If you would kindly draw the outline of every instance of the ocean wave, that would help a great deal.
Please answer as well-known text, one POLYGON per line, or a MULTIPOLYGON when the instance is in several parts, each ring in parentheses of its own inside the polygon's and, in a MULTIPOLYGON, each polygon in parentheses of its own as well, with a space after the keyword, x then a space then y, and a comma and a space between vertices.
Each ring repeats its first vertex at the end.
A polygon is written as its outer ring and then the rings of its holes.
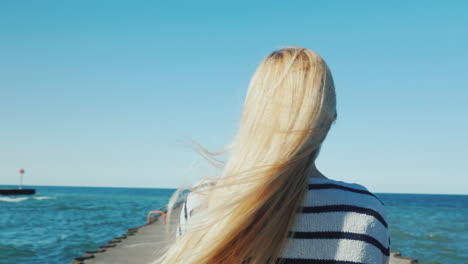
POLYGON ((0 197, 0 201, 9 202, 19 202, 24 201, 29 199, 29 197, 24 197, 14 198, 4 197, 0 197))
POLYGON ((41 196, 37 197, 33 197, 33 199, 38 200, 44 200, 51 199, 55 199, 55 197, 41 196))
POLYGON ((41 196, 37 196, 39 197, 17 197, 13 198, 9 197, 0 197, 0 203, 1 201, 6 202, 20 202, 28 200, 40 200, 55 199, 55 197, 41 196))

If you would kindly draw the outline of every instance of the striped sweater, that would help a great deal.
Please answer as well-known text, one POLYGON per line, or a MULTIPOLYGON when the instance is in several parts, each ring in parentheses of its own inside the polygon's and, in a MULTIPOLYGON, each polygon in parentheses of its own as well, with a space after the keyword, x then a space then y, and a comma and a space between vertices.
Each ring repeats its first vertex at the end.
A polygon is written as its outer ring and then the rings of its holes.
MULTIPOLYGON (((302 212, 299 213, 291 234, 279 256, 278 263, 295 264, 389 264, 390 241, 384 205, 377 197, 361 185, 327 179, 309 177, 308 192, 302 206, 302 212)), ((187 197, 180 215, 181 224, 177 233, 181 236, 184 232, 184 224, 189 219, 193 209, 197 206, 199 197, 191 192, 187 197)))

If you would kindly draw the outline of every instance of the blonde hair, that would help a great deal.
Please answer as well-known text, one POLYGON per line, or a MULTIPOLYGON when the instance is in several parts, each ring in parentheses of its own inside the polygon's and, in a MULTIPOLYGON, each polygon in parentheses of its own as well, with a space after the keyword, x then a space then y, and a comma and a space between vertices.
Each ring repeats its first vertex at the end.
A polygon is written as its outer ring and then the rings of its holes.
MULTIPOLYGON (((188 223, 186 233, 170 243, 166 253, 156 262, 166 264, 225 264, 242 263, 257 264, 274 263, 285 245, 290 231, 295 222, 297 213, 305 197, 309 176, 309 169, 313 167, 323 141, 336 117, 336 97, 332 76, 324 60, 313 51, 299 47, 288 47, 271 53, 263 60, 252 77, 244 104, 238 133, 227 149, 230 153, 229 160, 221 166, 222 170, 221 177, 206 179, 211 185, 205 184, 203 190, 192 190, 202 197, 199 207, 188 223)), ((211 153, 200 147, 202 155, 212 156, 214 161, 216 153, 211 153)), ((169 205, 169 216, 174 202, 174 196, 169 205)))

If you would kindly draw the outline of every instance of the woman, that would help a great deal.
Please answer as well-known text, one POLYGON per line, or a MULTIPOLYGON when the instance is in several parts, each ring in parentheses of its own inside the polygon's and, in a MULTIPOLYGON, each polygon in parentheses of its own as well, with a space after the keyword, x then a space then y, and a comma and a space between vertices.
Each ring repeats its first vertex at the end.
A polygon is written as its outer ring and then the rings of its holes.
POLYGON ((323 142, 332 124, 337 119, 335 89, 331 73, 323 59, 311 50, 299 47, 289 47, 271 53, 260 65, 252 78, 244 105, 238 133, 229 147, 230 156, 219 178, 208 180, 193 190, 188 196, 181 214, 181 221, 177 238, 158 261, 162 263, 201 264, 236 263, 262 264, 269 263, 388 263, 389 243, 384 205, 363 186, 328 179, 316 169, 315 162, 323 142))

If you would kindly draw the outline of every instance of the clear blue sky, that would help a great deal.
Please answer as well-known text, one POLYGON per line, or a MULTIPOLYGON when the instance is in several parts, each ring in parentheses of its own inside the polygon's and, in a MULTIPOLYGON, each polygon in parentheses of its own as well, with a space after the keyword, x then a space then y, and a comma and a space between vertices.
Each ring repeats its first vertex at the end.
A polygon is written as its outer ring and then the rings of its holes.
POLYGON ((309 1, 236 1, 231 3, 195 1, 0 1, 0 184, 17 184, 19 168, 26 169, 25 183, 43 185, 155 187, 172 187, 193 183, 202 173, 215 173, 194 152, 179 142, 187 135, 212 150, 221 149, 235 134, 243 101, 249 80, 259 62, 272 50, 290 45, 298 45, 313 49, 324 57, 334 74, 338 100, 338 119, 327 139, 316 165, 324 174, 333 179, 360 183, 375 192, 432 193, 468 193, 468 15, 468 1, 309 1))

